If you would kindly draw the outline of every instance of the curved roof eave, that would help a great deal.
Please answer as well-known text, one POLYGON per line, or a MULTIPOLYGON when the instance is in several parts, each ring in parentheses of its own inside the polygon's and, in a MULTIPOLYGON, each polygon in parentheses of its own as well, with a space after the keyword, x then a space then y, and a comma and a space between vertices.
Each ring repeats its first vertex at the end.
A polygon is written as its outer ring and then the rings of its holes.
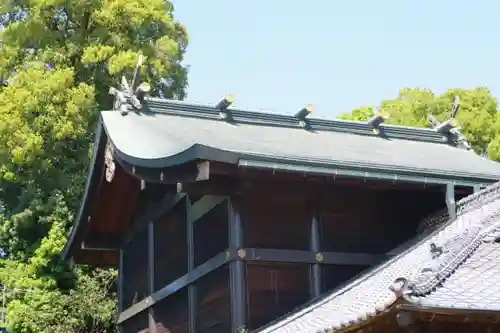
POLYGON ((351 141, 355 139, 357 145, 351 150, 344 147, 341 154, 336 141, 343 137, 328 137, 330 132, 310 133, 303 131, 253 125, 224 123, 219 121, 151 113, 131 113, 125 116, 115 111, 105 111, 101 113, 103 127, 112 145, 116 159, 123 164, 140 168, 163 169, 177 166, 197 160, 205 160, 232 164, 244 167, 271 168, 284 171, 317 173, 331 175, 347 172, 346 176, 427 183, 453 183, 461 185, 489 184, 500 179, 500 166, 491 161, 482 161, 471 152, 466 152, 456 148, 450 149, 445 145, 403 141, 393 142, 382 139, 350 136, 351 141), (458 163, 470 164, 469 168, 457 167, 458 163), (404 152, 413 150, 415 144, 418 154, 404 152), (373 152, 370 144, 381 146, 373 152), (433 159, 441 159, 441 163, 433 163, 433 159), (313 147, 321 143, 321 150, 313 147))
POLYGON ((96 190, 99 185, 100 178, 104 165, 100 165, 97 163, 100 155, 104 154, 106 142, 106 136, 103 130, 103 126, 101 121, 98 121, 96 128, 91 158, 87 174, 86 182, 83 193, 74 223, 71 230, 64 248, 61 253, 62 257, 66 260, 70 255, 71 251, 73 250, 77 239, 85 224, 82 220, 89 208, 89 195, 96 190))
POLYGON ((109 136, 116 160, 123 166, 127 165, 140 168, 163 169, 177 166, 199 160, 203 160, 233 164, 243 168, 270 169, 287 172, 294 172, 314 174, 331 175, 370 179, 380 179, 392 181, 415 182, 430 184, 444 184, 452 182, 456 185, 463 186, 472 186, 476 184, 488 185, 496 181, 491 175, 474 173, 460 174, 443 170, 439 172, 432 170, 406 168, 408 169, 395 168, 389 165, 379 165, 359 163, 349 163, 338 161, 314 161, 299 159, 292 160, 288 158, 276 156, 268 156, 249 153, 230 151, 199 144, 195 144, 185 150, 173 155, 150 159, 133 156, 128 154, 113 143, 113 138, 109 136))

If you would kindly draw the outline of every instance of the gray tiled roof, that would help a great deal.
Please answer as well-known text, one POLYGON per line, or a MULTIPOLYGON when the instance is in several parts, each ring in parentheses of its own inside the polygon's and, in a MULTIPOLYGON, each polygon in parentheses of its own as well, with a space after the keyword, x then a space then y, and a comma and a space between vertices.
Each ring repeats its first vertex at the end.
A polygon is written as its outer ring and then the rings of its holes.
POLYGON ((102 120, 104 127, 115 147, 119 157, 136 166, 157 167, 166 167, 197 159, 206 159, 249 166, 304 171, 311 170, 333 174, 356 170, 359 174, 370 178, 371 173, 381 173, 392 179, 403 179, 407 177, 420 177, 431 182, 437 179, 470 180, 474 182, 487 184, 500 179, 500 164, 483 158, 473 152, 458 148, 444 142, 440 134, 430 129, 385 125, 383 129, 384 137, 374 134, 369 124, 349 121, 311 119, 309 130, 299 127, 294 117, 255 112, 234 110, 233 122, 219 120, 217 111, 212 107, 153 100, 148 107, 151 112, 137 114, 132 112, 125 116, 116 111, 102 111, 102 120))
POLYGON ((432 234, 422 239, 414 246, 381 266, 358 278, 350 284, 301 310, 286 317, 262 329, 261 333, 310 333, 333 329, 338 329, 360 322, 388 308, 400 298, 415 304, 430 306, 450 306, 479 309, 500 310, 500 295, 494 293, 500 284, 500 267, 495 267, 494 261, 500 257, 500 244, 493 242, 498 235, 497 231, 500 227, 500 184, 496 184, 459 202, 457 219, 448 222, 432 234), (471 293, 477 293, 472 297, 466 297, 471 293), (485 282, 488 277, 493 278, 485 282))
POLYGON ((475 309, 496 311, 500 311, 500 244, 493 242, 483 242, 469 259, 468 259, 447 279, 436 290, 425 296, 410 298, 413 304, 425 307, 431 307, 467 309, 475 309))

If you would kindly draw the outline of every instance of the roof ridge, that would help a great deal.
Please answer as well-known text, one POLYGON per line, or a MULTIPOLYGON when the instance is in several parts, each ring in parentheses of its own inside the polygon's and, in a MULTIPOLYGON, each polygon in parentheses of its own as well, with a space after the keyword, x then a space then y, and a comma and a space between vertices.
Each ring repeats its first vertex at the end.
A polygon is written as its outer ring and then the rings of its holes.
POLYGON ((265 126, 287 127, 312 131, 334 131, 385 138, 393 138, 435 143, 455 145, 451 140, 439 133, 434 129, 423 127, 415 127, 387 124, 380 124, 378 127, 379 131, 374 131, 374 127, 367 122, 354 121, 339 119, 329 119, 309 117, 304 119, 300 119, 295 116, 257 110, 229 107, 226 111, 231 113, 230 120, 220 116, 220 112, 215 105, 196 103, 174 100, 154 98, 146 98, 143 110, 146 112, 162 114, 231 122, 265 126))
MULTIPOLYGON (((467 260, 488 237, 497 237, 496 234, 492 236, 492 231, 499 232, 500 224, 500 210, 497 209, 480 221, 469 226, 463 227, 463 230, 447 240, 444 244, 430 243, 430 250, 432 257, 431 261, 422 268, 417 276, 413 280, 409 280, 403 277, 402 280, 407 280, 405 293, 414 296, 423 296, 433 291, 436 287, 453 274, 454 271, 467 260)), ((451 224, 462 222, 460 218, 467 213, 500 199, 500 181, 458 202, 457 217, 451 224)))
POLYGON ((456 209, 457 213, 457 217, 461 215, 465 214, 480 207, 492 202, 500 198, 500 181, 490 185, 485 188, 466 197, 461 199, 457 204, 456 209))
POLYGON ((420 275, 413 280, 408 282, 409 294, 413 296, 422 296, 431 292, 440 284, 445 280, 476 251, 485 238, 491 231, 500 227, 500 223, 498 219, 500 216, 500 211, 496 211, 490 215, 478 225, 473 225, 469 228, 466 228, 463 233, 456 235, 445 243, 441 245, 431 242, 430 249, 433 259, 420 270, 420 275))

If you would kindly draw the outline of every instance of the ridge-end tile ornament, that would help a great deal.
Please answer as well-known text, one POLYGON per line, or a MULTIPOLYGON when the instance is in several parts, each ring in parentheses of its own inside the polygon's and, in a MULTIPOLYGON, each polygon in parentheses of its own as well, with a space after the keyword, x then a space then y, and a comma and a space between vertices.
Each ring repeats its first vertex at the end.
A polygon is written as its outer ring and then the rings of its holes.
POLYGON ((110 143, 107 143, 105 151, 105 157, 104 155, 105 163, 105 175, 106 181, 110 182, 114 179, 115 171, 116 166, 115 165, 113 153, 113 148, 110 143))
POLYGON ((456 116, 459 110, 460 106, 460 101, 458 96, 455 96, 452 106, 451 110, 451 114, 450 118, 446 121, 442 123, 440 122, 429 112, 427 120, 434 129, 438 132, 442 134, 444 138, 455 146, 467 150, 471 150, 472 148, 466 137, 461 133, 460 128, 456 120, 456 116))
POLYGON ((142 109, 145 97, 150 92, 151 88, 149 84, 145 82, 139 84, 140 78, 140 68, 143 62, 143 56, 139 55, 132 80, 132 84, 130 86, 125 76, 121 77, 121 90, 114 87, 109 88, 109 94, 115 97, 114 98, 113 109, 121 112, 122 115, 128 115, 130 105, 134 110, 138 111, 142 109))

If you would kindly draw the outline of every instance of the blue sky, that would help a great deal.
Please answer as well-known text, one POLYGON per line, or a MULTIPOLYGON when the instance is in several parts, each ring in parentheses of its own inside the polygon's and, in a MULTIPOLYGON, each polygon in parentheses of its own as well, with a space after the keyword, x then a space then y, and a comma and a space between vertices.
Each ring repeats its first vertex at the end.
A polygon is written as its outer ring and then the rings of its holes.
POLYGON ((176 18, 187 26, 190 39, 186 62, 190 67, 188 101, 215 102, 226 93, 235 94, 236 106, 291 114, 306 104, 313 103, 316 107, 315 116, 332 117, 358 106, 378 104, 381 100, 394 97, 401 87, 426 87, 438 92, 454 87, 487 86, 500 98, 500 0, 494 0, 400 0, 356 1, 312 0, 308 1, 262 0, 174 0, 176 18))

